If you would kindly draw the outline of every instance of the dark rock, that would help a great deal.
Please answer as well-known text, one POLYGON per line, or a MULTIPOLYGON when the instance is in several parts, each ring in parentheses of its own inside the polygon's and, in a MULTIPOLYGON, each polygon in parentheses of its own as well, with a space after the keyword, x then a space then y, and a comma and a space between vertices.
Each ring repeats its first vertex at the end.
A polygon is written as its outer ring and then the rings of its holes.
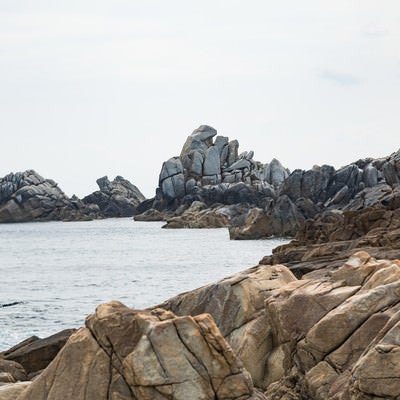
POLYGON ((99 208, 95 205, 87 205, 75 197, 70 199, 64 194, 54 181, 42 177, 33 170, 26 171, 8 175, 0 179, 0 222, 16 222, 39 221, 64 220, 89 220, 99 217, 99 208))
POLYGON ((52 361, 74 331, 74 329, 67 329, 44 339, 28 340, 2 353, 3 359, 14 361, 22 365, 28 374, 44 369, 52 361))
POLYGON ((127 217, 135 215, 137 212, 136 210, 140 203, 144 201, 145 198, 138 188, 127 180, 120 176, 117 176, 111 183, 106 175, 96 181, 101 191, 97 191, 85 197, 82 201, 87 204, 96 204, 104 217, 127 217))

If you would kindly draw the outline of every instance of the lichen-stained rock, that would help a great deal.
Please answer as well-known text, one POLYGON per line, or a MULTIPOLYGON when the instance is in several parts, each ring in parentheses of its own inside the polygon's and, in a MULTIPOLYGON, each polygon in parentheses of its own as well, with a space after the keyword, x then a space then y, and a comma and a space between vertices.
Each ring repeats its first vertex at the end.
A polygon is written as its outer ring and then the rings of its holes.
POLYGON ((350 400, 397 399, 400 394, 400 300, 400 260, 376 260, 365 252, 357 252, 340 269, 319 279, 305 279, 293 282, 275 291, 266 301, 267 322, 271 328, 273 347, 267 359, 267 399, 274 399, 275 387, 284 386, 289 376, 295 376, 295 391, 302 398, 321 400, 329 399, 340 400, 350 400))
POLYGON ((158 306, 170 310, 178 315, 196 315, 202 313, 210 313, 221 332, 250 373, 256 386, 260 388, 264 386, 266 358, 272 349, 271 334, 271 328, 266 319, 264 303, 274 289, 280 288, 289 282, 297 281, 295 277, 286 267, 277 265, 270 267, 255 267, 216 283, 177 296, 158 306))
POLYGON ((139 311, 130 309, 116 301, 98 306, 95 314, 88 317, 86 321, 86 328, 82 328, 70 338, 66 345, 50 365, 29 387, 18 400, 35 400, 39 399, 52 400, 168 400, 212 400, 253 400, 266 398, 254 389, 251 378, 220 333, 211 316, 207 314, 195 316, 176 317, 173 313, 160 309, 149 311, 139 311))

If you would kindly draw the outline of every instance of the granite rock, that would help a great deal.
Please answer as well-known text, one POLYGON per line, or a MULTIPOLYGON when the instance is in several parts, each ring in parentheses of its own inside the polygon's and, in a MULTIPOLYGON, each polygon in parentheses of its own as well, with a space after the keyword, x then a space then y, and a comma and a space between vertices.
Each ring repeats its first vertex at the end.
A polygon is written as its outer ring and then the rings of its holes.
POLYGON ((45 179, 33 170, 28 170, 24 172, 11 173, 0 179, 0 222, 17 222, 40 221, 65 220, 87 220, 98 218, 99 214, 99 208, 95 205, 88 205, 84 203, 75 196, 69 199, 53 180, 49 179, 45 179))

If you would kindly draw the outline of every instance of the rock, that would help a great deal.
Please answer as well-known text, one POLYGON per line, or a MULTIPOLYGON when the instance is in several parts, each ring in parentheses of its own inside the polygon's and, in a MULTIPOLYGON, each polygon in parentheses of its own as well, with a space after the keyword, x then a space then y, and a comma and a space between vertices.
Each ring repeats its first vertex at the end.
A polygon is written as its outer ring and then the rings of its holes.
POLYGON ((134 218, 135 221, 165 221, 167 217, 167 215, 157 210, 153 209, 150 209, 139 215, 135 215, 134 218))
POLYGON ((375 167, 370 164, 364 168, 363 173, 362 179, 365 184, 366 187, 373 187, 377 185, 378 184, 378 180, 379 174, 378 176, 378 171, 375 167))
POLYGON ((30 382, 17 382, 19 383, 14 383, 1 386, 0 387, 0 400, 17 400, 17 399, 27 388, 32 383, 30 382))
POLYGON ((250 376, 221 335, 210 315, 205 313, 194 317, 187 316, 177 317, 173 313, 160 309, 145 311, 132 310, 115 301, 98 307, 95 314, 86 318, 86 327, 79 330, 73 335, 51 365, 38 377, 20 397, 19 400, 31 400, 41 398, 49 400, 69 399, 80 400, 111 398, 128 400, 181 399, 235 399, 247 400, 266 399, 255 391, 250 376))
POLYGON ((238 150, 239 144, 237 140, 233 140, 228 143, 228 155, 227 162, 228 166, 230 166, 235 162, 238 160, 238 150))
POLYGON ((251 375, 256 386, 264 387, 265 373, 265 364, 272 345, 269 339, 270 333, 270 328, 265 320, 264 301, 269 297, 273 290, 282 287, 287 283, 297 280, 286 267, 277 265, 270 267, 255 267, 215 283, 177 296, 158 306, 171 311, 177 315, 195 315, 203 313, 211 314, 221 333, 231 346, 251 375))
POLYGON ((268 165, 266 172, 266 180, 271 184, 275 186, 277 186, 283 183, 284 181, 289 175, 288 171, 286 170, 278 160, 274 158, 268 165))
POLYGON ((139 204, 145 200, 145 198, 138 188, 127 180, 120 176, 117 176, 111 183, 106 175, 96 181, 101 191, 97 191, 89 195, 81 200, 86 204, 96 204, 104 217, 128 217, 136 214, 136 209, 139 204))
POLYGON ((184 211, 181 215, 167 218, 166 219, 167 224, 162 227, 165 228, 174 228, 172 229, 181 228, 217 228, 229 226, 232 217, 243 211, 241 208, 236 206, 231 207, 217 204, 213 208, 208 208, 204 203, 195 200, 188 209, 184 211))
POLYGON ((203 175, 217 175, 221 174, 220 163, 220 157, 218 148, 216 146, 212 146, 207 149, 205 156, 203 168, 203 175))
POLYGON ((388 184, 392 186, 400 183, 400 150, 395 153, 392 154, 383 165, 382 169, 384 176, 385 179, 388 184))
POLYGON ((396 398, 400 387, 400 374, 392 367, 397 365, 400 356, 397 352, 400 308, 398 301, 400 269, 400 261, 376 260, 363 251, 355 254, 335 273, 322 279, 311 279, 292 282, 274 291, 266 301, 266 313, 269 325, 272 329, 272 341, 274 345, 267 361, 267 369, 274 372, 268 376, 269 382, 274 381, 277 386, 286 382, 289 376, 295 376, 294 380, 296 384, 292 386, 301 398, 314 399, 355 399, 396 398))
POLYGON ((69 337, 75 330, 73 329, 67 329, 44 339, 38 339, 31 341, 25 341, 18 345, 2 353, 5 360, 14 361, 22 365, 26 372, 28 374, 36 372, 46 368, 63 346, 69 337))
POLYGON ((175 157, 170 159, 164 163, 160 175, 160 186, 164 195, 171 200, 185 196, 185 184, 183 172, 183 167, 181 162, 179 158, 175 157))
POLYGON ((57 185, 54 181, 42 177, 33 170, 28 170, 24 172, 12 173, 0 179, 0 222, 17 222, 40 221, 63 220, 89 220, 99 217, 99 210, 97 206, 93 205, 86 205, 76 197, 68 198, 57 185))
MULTIPOLYGON (((10 382, 24 381, 28 380, 28 377, 24 368, 22 365, 16 362, 8 360, 2 359, 0 357, 0 374, 8 374, 11 379, 7 381, 10 382)), ((1 378, 0 379, 0 381, 4 381, 1 378)))

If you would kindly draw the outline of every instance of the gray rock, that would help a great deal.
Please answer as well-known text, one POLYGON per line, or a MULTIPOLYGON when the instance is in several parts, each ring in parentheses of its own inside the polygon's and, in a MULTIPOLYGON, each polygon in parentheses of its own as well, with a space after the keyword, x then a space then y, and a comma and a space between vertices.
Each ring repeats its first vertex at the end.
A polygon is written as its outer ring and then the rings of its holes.
POLYGON ((398 184, 400 183, 400 150, 395 153, 393 153, 383 165, 382 169, 384 177, 386 181, 389 185, 393 185, 398 184))
POLYGON ((207 149, 205 156, 203 167, 203 175, 217 175, 221 173, 220 164, 220 156, 219 152, 218 147, 214 146, 212 146, 207 149))
POLYGON ((231 171, 243 169, 247 168, 250 169, 251 165, 249 161, 248 160, 243 158, 244 159, 240 159, 229 166, 229 167, 224 169, 224 171, 230 172, 231 171))
POLYGON ((282 184, 284 181, 289 175, 288 171, 283 167, 279 160, 278 160, 274 158, 268 165, 266 172, 267 180, 270 184, 277 186, 282 184))
POLYGON ((104 217, 127 217, 135 215, 137 206, 146 199, 137 187, 127 180, 120 176, 117 176, 111 183, 106 175, 96 181, 101 191, 97 191, 85 197, 82 201, 87 204, 96 204, 104 217))
POLYGON ((233 140, 228 143, 228 157, 227 161, 228 165, 229 166, 238 160, 238 150, 239 144, 237 140, 233 140))
POLYGON ((372 187, 377 185, 378 183, 378 171, 375 167, 370 164, 366 166, 366 167, 363 171, 362 179, 366 187, 372 187))
POLYGON ((180 174, 174 175, 167 178, 162 181, 161 188, 163 193, 167 198, 171 200, 176 198, 180 198, 184 197, 186 193, 185 190, 185 183, 184 176, 181 172, 180 174))
POLYGON ((188 155, 191 151, 196 150, 200 152, 200 153, 204 153, 212 144, 212 138, 218 133, 215 129, 211 127, 206 125, 202 125, 197 129, 193 131, 191 135, 187 138, 180 155, 182 162, 187 154, 188 155))
POLYGON ((181 160, 177 157, 172 157, 174 158, 171 158, 165 162, 163 164, 159 178, 159 182, 160 184, 166 179, 171 177, 175 175, 182 174, 183 172, 183 168, 181 160))
POLYGON ((24 172, 12 173, 0 179, 0 222, 15 222, 38 221, 63 220, 87 220, 99 217, 99 210, 97 206, 93 205, 86 205, 78 199, 71 199, 66 196, 53 180, 45 179, 31 169, 24 172))

